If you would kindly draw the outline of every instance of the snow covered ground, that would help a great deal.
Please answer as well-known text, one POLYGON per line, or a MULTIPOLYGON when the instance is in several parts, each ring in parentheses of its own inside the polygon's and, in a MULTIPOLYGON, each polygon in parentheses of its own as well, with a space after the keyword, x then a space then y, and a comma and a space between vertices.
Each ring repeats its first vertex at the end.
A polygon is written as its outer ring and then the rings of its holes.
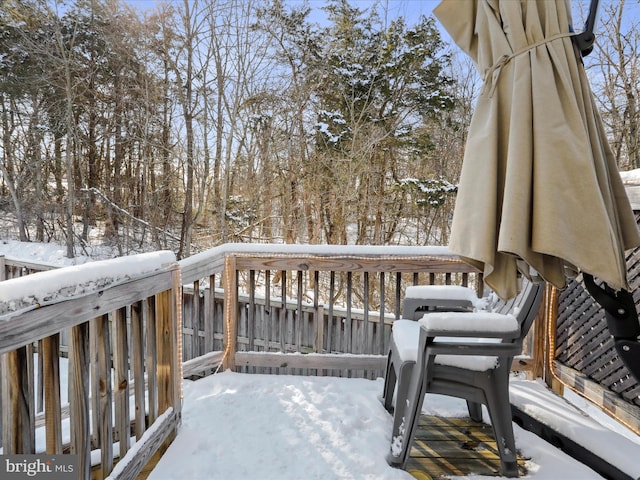
POLYGON ((71 259, 66 257, 66 246, 53 243, 27 242, 22 242, 10 239, 0 239, 0 254, 8 257, 60 267, 63 266, 82 264, 95 259, 105 259, 114 257, 114 252, 106 248, 100 249, 94 249, 91 257, 80 255, 71 259))
MULTIPOLYGON (((240 374, 225 372, 194 382, 184 381, 183 423, 179 434, 149 478, 155 480, 259 479, 264 480, 323 479, 411 479, 409 473, 388 467, 385 458, 390 442, 392 418, 383 408, 380 399, 382 380, 346 379, 326 377, 276 376, 240 374)), ((539 383, 516 379, 512 384, 512 400, 524 411, 547 422, 634 478, 640 478, 640 438, 576 396, 566 396, 580 409, 549 393, 539 383)), ((516 442, 523 455, 529 459, 527 478, 538 480, 594 479, 600 476, 534 435, 515 425, 516 442)), ((51 244, 23 243, 6 240, 0 242, 0 255, 63 266, 84 263, 87 259, 66 259, 63 247, 51 244)), ((426 413, 444 416, 465 416, 467 411, 463 401, 431 395, 425 402, 426 413)))
MULTIPOLYGON (((179 434, 150 476, 149 480, 259 479, 264 480, 327 479, 412 479, 409 473, 388 466, 385 459, 390 443, 392 417, 384 409, 380 400, 383 380, 240 374, 225 372, 193 382, 184 381, 183 423, 179 434)), ((601 455, 617 456, 629 474, 636 478, 640 477, 640 446, 638 437, 631 433, 611 430, 562 400, 547 393, 539 383, 517 380, 512 383, 515 394, 532 410, 539 409, 552 413, 556 421, 561 418, 581 435, 593 436, 601 455)), ((527 478, 538 480, 585 480, 601 478, 598 474, 529 432, 515 425, 516 442, 523 455, 529 459, 527 478)), ((426 413, 444 416, 466 416, 466 406, 462 400, 430 394, 425 403, 426 413)), ((454 478, 476 480, 493 477, 474 476, 454 478)))

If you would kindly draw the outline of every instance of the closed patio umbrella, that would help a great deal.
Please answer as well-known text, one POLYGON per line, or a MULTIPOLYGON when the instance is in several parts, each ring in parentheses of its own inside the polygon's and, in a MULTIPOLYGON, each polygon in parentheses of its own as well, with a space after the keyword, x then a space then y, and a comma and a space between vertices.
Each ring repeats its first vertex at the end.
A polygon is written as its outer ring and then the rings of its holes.
POLYGON ((624 251, 640 245, 640 235, 586 77, 580 54, 572 39, 570 2, 562 0, 532 1, 496 0, 443 0, 433 12, 460 48, 473 59, 484 82, 471 122, 454 214, 449 249, 484 272, 484 280, 502 299, 516 296, 518 270, 526 274, 532 268, 547 281, 559 288, 565 287, 567 270, 587 273, 599 278, 615 291, 628 288, 624 251))
POLYGON ((586 31, 577 37, 573 32, 569 0, 522 1, 508 0, 443 0, 433 12, 461 49, 473 59, 484 82, 470 126, 451 232, 449 249, 484 272, 484 280, 502 299, 516 296, 518 271, 528 275, 532 270, 559 289, 565 287, 567 273, 581 271, 588 291, 603 307, 616 350, 632 375, 640 382, 640 326, 633 296, 628 290, 625 250, 640 246, 640 234, 590 89, 581 57, 590 51, 597 0, 592 0, 586 31))

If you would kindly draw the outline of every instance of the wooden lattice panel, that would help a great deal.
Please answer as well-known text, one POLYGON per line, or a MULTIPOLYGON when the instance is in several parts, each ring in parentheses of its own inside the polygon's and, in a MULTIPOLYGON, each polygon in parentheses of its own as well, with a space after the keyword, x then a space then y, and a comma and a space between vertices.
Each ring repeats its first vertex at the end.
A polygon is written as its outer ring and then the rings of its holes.
MULTIPOLYGON (((568 286, 559 296, 559 301, 556 334, 556 361, 577 371, 607 390, 618 395, 629 403, 640 406, 640 386, 620 359, 615 349, 613 341, 608 329, 603 308, 590 296, 584 285, 581 276, 570 282, 568 286)), ((627 257, 628 277, 636 305, 640 312, 640 249, 634 249, 627 257)))

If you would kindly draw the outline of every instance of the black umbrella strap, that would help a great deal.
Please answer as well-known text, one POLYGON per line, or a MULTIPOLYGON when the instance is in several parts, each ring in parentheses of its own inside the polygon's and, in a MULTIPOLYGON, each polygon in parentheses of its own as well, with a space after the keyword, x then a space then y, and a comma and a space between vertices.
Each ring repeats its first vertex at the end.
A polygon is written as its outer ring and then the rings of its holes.
POLYGON ((489 99, 493 96, 502 68, 513 59, 538 47, 559 39, 576 36, 575 32, 569 32, 567 33, 561 33, 542 39, 539 41, 529 45, 509 55, 506 54, 500 57, 486 72, 484 78, 484 84, 480 95, 484 95, 488 92, 489 99))

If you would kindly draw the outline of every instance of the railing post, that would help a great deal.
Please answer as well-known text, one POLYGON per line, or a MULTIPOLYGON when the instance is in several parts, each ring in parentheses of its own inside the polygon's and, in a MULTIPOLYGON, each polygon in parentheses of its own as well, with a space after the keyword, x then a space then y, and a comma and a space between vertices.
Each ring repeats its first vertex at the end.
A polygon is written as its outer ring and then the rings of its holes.
POLYGON ((60 333, 49 337, 44 338, 41 343, 42 347, 41 355, 43 367, 43 383, 45 404, 47 407, 45 411, 46 433, 46 451, 50 454, 60 454, 63 452, 62 431, 61 422, 62 424, 60 389, 60 366, 59 361, 60 333))
POLYGON ((79 464, 78 478, 82 480, 89 480, 91 476, 91 454, 89 401, 90 395, 89 377, 90 345, 89 321, 72 327, 72 331, 69 358, 70 373, 69 371, 70 390, 69 395, 71 434, 71 453, 78 455, 79 464))
POLYGON ((2 386, 0 390, 1 396, 1 403, 2 429, 2 439, 3 453, 8 454, 12 453, 11 448, 11 441, 12 437, 11 426, 11 418, 10 385, 9 358, 10 353, 7 353, 0 355, 0 385, 2 386))
POLYGON ((146 369, 150 374, 147 379, 148 411, 148 421, 150 425, 155 422, 158 416, 158 379, 156 374, 158 367, 156 331, 157 314, 156 313, 156 296, 154 295, 145 300, 143 304, 143 317, 146 330, 145 341, 146 345, 145 354, 146 369))
POLYGON ((214 335, 215 331, 215 275, 209 275, 209 287, 205 290, 204 307, 204 354, 214 351, 214 345, 215 339, 214 335))
POLYGON ((158 414, 164 413, 169 407, 173 407, 175 412, 180 412, 180 379, 181 375, 180 368, 181 363, 178 359, 180 347, 181 327, 180 297, 181 293, 179 275, 179 270, 175 269, 174 274, 173 286, 171 290, 165 291, 156 295, 156 331, 157 353, 158 391, 158 414))
POLYGON ((144 354, 145 350, 144 343, 144 323, 143 302, 135 302, 131 307, 131 346, 132 356, 131 361, 132 365, 134 382, 135 410, 135 434, 136 440, 139 440, 145 431, 145 417, 146 409, 145 407, 148 403, 145 398, 145 387, 143 379, 145 370, 144 361, 144 354))
POLYGON ((114 391, 113 396, 115 416, 115 430, 117 433, 120 450, 119 451, 120 458, 130 449, 130 425, 131 421, 129 403, 129 361, 129 348, 127 334, 127 313, 126 308, 120 308, 113 313, 113 325, 114 335, 113 342, 114 346, 112 355, 113 359, 114 391))
POLYGON ((324 323, 324 306, 319 304, 319 273, 316 269, 313 273, 314 308, 316 331, 316 336, 314 344, 314 349, 316 353, 323 353, 325 332, 324 323))
POLYGON ((542 357, 544 364, 544 379, 548 386, 555 392, 562 395, 564 391, 564 385, 555 375, 553 371, 554 353, 555 348, 553 343, 555 343, 556 327, 558 308, 558 291, 554 286, 547 284, 545 290, 545 295, 543 299, 542 310, 539 315, 538 320, 543 320, 544 333, 538 341, 537 335, 535 340, 540 342, 544 345, 536 351, 536 357, 541 349, 542 351, 542 357))
POLYGON ((32 390, 29 386, 28 377, 29 347, 21 347, 4 355, 2 363, 3 367, 2 375, 3 379, 3 422, 4 426, 3 439, 3 454, 30 454, 35 453, 35 440, 33 424, 33 410, 35 406, 32 390))
POLYGON ((224 301, 224 354, 223 367, 226 371, 228 369, 235 370, 235 365, 237 330, 238 313, 236 261, 235 256, 229 255, 225 257, 223 277, 224 289, 225 294, 224 301))
POLYGON ((99 445, 101 452, 101 470, 104 478, 113 470, 113 421, 112 417, 113 407, 112 403, 113 397, 111 365, 112 354, 109 316, 106 314, 96 318, 93 322, 95 326, 97 354, 97 362, 95 370, 98 389, 97 397, 94 403, 96 407, 93 414, 98 416, 97 428, 99 445))
POLYGON ((386 285, 385 280, 385 273, 380 271, 380 283, 379 287, 380 293, 380 304, 378 329, 379 331, 379 347, 378 354, 382 355, 386 353, 385 346, 385 315, 386 311, 385 306, 385 289, 386 285))
MULTIPOLYGON (((182 392, 182 380, 183 376, 182 367, 183 363, 182 340, 182 328, 183 322, 182 315, 183 311, 182 298, 182 281, 181 270, 176 262, 172 275, 172 289, 171 316, 173 320, 172 325, 172 339, 174 346, 172 377, 172 384, 174 385, 173 400, 173 405, 174 411, 180 419, 181 412, 182 392)), ((199 303, 199 296, 196 297, 199 303)))

